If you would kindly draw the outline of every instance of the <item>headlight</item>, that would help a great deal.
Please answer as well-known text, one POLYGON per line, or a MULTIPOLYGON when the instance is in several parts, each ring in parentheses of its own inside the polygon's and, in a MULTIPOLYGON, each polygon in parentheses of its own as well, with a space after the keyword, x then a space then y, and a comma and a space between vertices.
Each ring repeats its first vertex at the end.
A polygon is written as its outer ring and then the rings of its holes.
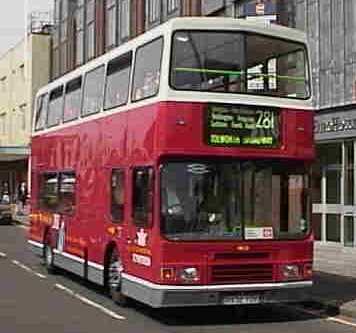
POLYGON ((281 267, 281 274, 283 279, 286 280, 297 280, 301 278, 301 273, 300 268, 298 265, 290 264, 289 265, 285 265, 281 267))
POLYGON ((200 277, 199 276, 199 272, 197 268, 195 267, 188 267, 190 268, 185 268, 180 271, 179 274, 179 279, 183 282, 190 283, 199 281, 200 277))

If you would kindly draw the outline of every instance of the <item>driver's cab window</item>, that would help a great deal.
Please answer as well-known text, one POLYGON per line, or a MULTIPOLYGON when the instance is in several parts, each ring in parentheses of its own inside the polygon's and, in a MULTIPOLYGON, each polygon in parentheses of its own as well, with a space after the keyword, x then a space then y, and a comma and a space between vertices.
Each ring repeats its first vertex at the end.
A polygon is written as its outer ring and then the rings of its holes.
POLYGON ((141 167, 134 169, 133 178, 133 216, 134 222, 137 226, 144 227, 149 227, 152 221, 153 190, 153 171, 152 167, 141 167))

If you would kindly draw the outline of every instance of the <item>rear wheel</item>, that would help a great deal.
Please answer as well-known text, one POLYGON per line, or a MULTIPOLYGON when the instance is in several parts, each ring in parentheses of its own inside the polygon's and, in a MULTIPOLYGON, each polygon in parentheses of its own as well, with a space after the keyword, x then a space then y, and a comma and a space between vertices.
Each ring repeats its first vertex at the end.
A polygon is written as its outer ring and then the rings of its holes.
POLYGON ((47 243, 44 248, 44 262, 48 273, 55 273, 55 268, 54 263, 53 265, 54 259, 53 250, 49 244, 47 243))
POLYGON ((107 286, 109 293, 110 297, 114 300, 114 302, 121 306, 127 306, 127 297, 121 293, 122 274, 123 270, 123 266, 122 261, 116 250, 113 250, 108 263, 107 270, 107 286))

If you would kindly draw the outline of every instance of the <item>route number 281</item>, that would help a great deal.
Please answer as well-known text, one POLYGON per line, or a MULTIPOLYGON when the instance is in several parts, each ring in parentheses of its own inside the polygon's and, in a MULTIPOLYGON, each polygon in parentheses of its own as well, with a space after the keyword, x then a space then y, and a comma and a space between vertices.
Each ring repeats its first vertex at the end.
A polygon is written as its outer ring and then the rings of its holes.
POLYGON ((265 129, 273 129, 274 127, 274 116, 272 111, 257 111, 257 116, 258 116, 256 124, 256 128, 265 129))

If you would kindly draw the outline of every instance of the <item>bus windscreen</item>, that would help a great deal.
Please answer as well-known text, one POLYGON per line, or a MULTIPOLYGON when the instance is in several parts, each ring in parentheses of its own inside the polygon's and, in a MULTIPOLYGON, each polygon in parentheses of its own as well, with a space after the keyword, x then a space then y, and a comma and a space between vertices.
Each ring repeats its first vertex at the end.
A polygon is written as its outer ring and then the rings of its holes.
POLYGON ((305 44, 252 33, 242 32, 181 31, 177 31, 173 36, 173 47, 172 51, 170 83, 171 87, 177 90, 200 91, 220 93, 232 93, 260 95, 304 99, 310 98, 310 87, 307 54, 305 44))

